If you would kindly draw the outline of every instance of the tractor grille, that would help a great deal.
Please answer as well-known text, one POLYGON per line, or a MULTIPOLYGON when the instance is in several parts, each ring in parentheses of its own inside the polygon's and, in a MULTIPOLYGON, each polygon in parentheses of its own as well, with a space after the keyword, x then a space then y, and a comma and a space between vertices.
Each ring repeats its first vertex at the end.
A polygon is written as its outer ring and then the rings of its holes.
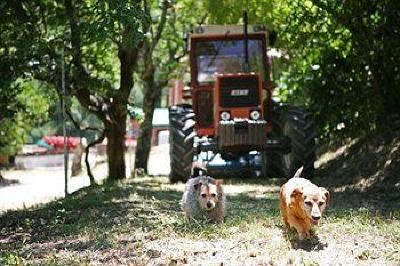
POLYGON ((220 77, 220 106, 225 108, 236 107, 248 107, 257 106, 259 103, 259 99, 258 80, 257 76, 246 76, 242 77, 220 77))
POLYGON ((265 142, 266 136, 265 132, 266 122, 261 120, 262 121, 244 120, 238 120, 234 121, 221 121, 218 126, 219 143, 218 143, 221 150, 225 148, 233 147, 237 147, 241 148, 246 147, 250 150, 252 149, 259 149, 265 146, 265 142))

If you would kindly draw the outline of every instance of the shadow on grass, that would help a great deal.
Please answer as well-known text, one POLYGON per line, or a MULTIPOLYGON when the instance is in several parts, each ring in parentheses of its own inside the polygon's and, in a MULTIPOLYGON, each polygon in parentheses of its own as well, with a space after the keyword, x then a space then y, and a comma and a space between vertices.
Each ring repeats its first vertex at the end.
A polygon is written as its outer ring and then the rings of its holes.
POLYGON ((328 242, 322 243, 317 235, 313 235, 310 239, 300 240, 292 240, 290 241, 292 249, 299 249, 310 252, 313 251, 319 251, 324 250, 327 246, 328 248, 328 242))
POLYGON ((327 211, 328 214, 338 217, 345 216, 352 212, 367 212, 372 215, 379 216, 386 218, 391 218, 395 217, 400 218, 400 191, 396 188, 380 189, 376 187, 372 187, 363 191, 349 186, 338 190, 339 186, 333 184, 328 181, 322 182, 315 181, 315 183, 321 186, 325 186, 331 193, 329 205, 327 211))
POLYGON ((231 178, 228 177, 224 178, 224 184, 236 185, 249 184, 255 185, 272 186, 280 186, 287 181, 286 179, 282 178, 267 178, 269 179, 261 178, 253 178, 255 177, 249 178, 239 178, 235 177, 231 178))
POLYGON ((232 226, 243 227, 247 226, 249 222, 262 221, 265 226, 276 225, 279 221, 278 199, 276 194, 268 197, 257 199, 242 193, 229 197, 229 212, 223 226, 209 224, 204 222, 194 223, 186 221, 181 213, 179 202, 182 196, 182 192, 160 187, 160 183, 151 182, 145 183, 139 183, 86 188, 65 199, 50 203, 34 209, 8 212, 0 217, 0 252, 13 250, 25 258, 36 250, 98 250, 110 248, 116 245, 127 245, 137 242, 139 238, 154 237, 149 235, 164 234, 166 229, 178 235, 184 236, 188 234, 195 236, 200 234, 211 237, 216 234, 229 235, 228 229, 232 226))
POLYGON ((16 185, 20 184, 20 181, 15 179, 8 179, 2 178, 0 175, 0 189, 4 187, 12 185, 16 185))
POLYGON ((65 199, 56 201, 37 208, 19 211, 11 211, 6 213, 0 217, 0 227, 2 232, 7 229, 13 229, 17 231, 25 231, 30 234, 33 241, 49 239, 60 235, 69 236, 76 235, 92 226, 98 229, 107 229, 113 225, 113 218, 126 216, 129 209, 129 202, 123 201, 117 201, 130 193, 130 188, 111 186, 113 187, 100 187, 86 188, 76 193, 65 199))
POLYGON ((340 211, 351 210, 365 209, 373 213, 377 213, 386 216, 400 209, 400 151, 399 147, 400 143, 400 130, 388 130, 381 133, 361 138, 342 154, 334 158, 321 166, 316 173, 316 179, 314 180, 318 185, 327 187, 332 191, 337 191, 332 195, 333 203, 333 207, 340 211))
MULTIPOLYGON (((190 221, 184 218, 180 206, 180 201, 182 196, 182 192, 172 191, 163 191, 155 190, 151 186, 145 185, 141 185, 136 191, 139 196, 151 198, 155 199, 153 209, 163 216, 167 221, 169 217, 170 222, 164 221, 164 225, 169 227, 175 233, 182 236, 191 236, 195 237, 200 235, 203 237, 215 237, 215 233, 221 236, 227 236, 230 234, 227 229, 233 226, 238 227, 243 227, 247 226, 249 222, 262 221, 267 226, 278 223, 279 219, 278 201, 277 194, 268 193, 269 197, 257 198, 250 196, 245 193, 241 193, 227 196, 227 214, 223 224, 214 224, 207 221, 190 221)), ((146 224, 153 229, 164 230, 164 227, 158 228, 152 224, 146 224)))
POLYGON ((308 252, 313 251, 319 251, 323 250, 328 247, 328 242, 322 243, 317 234, 313 231, 311 232, 311 236, 309 239, 299 240, 298 235, 295 229, 293 228, 288 229, 282 228, 284 237, 290 244, 291 248, 296 249, 300 249, 308 252))
POLYGON ((140 239, 153 230, 161 231, 164 224, 161 220, 165 217, 177 217, 179 213, 179 201, 182 193, 175 191, 161 191, 158 183, 138 184, 126 183, 122 185, 118 184, 92 187, 83 189, 65 199, 60 200, 32 209, 8 212, 0 216, 0 264, 2 264, 2 258, 10 252, 14 252, 23 258, 40 257, 45 254, 59 250, 77 251, 84 250, 94 251, 107 249, 119 246, 126 246, 137 243, 140 239))

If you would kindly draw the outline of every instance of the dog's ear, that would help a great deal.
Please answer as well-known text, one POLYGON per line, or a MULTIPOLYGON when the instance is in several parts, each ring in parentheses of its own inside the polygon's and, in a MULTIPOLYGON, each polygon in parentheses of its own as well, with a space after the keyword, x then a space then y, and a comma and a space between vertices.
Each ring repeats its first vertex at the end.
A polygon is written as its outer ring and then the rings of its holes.
POLYGON ((196 183, 194 185, 195 190, 199 189, 202 185, 202 183, 200 182, 196 183))
POLYGON ((301 173, 302 173, 304 167, 303 166, 298 169, 293 177, 296 178, 300 178, 301 177, 301 173))
POLYGON ((295 198, 299 196, 302 196, 303 194, 303 188, 300 188, 299 187, 295 188, 291 193, 290 196, 291 198, 295 198))
POLYGON ((321 192, 323 193, 326 199, 326 204, 327 206, 330 200, 330 195, 329 191, 325 188, 324 187, 320 187, 321 192))
POLYGON ((223 179, 216 179, 216 186, 221 186, 223 183, 223 179))

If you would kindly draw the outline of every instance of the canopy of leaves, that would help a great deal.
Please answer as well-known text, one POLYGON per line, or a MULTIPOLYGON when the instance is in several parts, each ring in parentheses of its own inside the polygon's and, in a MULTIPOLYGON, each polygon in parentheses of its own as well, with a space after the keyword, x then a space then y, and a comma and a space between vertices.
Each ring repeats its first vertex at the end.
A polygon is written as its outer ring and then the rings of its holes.
POLYGON ((323 0, 266 1, 262 0, 249 1, 209 0, 205 5, 209 12, 209 22, 222 23, 240 23, 241 10, 247 9, 252 23, 266 24, 273 28, 279 29, 279 37, 278 48, 283 56, 278 65, 280 74, 277 80, 279 85, 278 94, 282 100, 308 106, 315 114, 321 136, 328 137, 336 136, 340 138, 359 135, 382 125, 400 111, 400 70, 397 61, 400 56, 400 2, 392 0, 345 1, 323 0))
POLYGON ((136 61, 137 49, 144 38, 146 30, 145 26, 148 20, 141 6, 141 1, 78 1, 70 0, 62 1, 43 0, 39 1, 3 1, 0 5, 0 50, 2 79, 0 83, 1 117, 15 117, 16 112, 27 106, 19 102, 18 95, 22 93, 22 89, 13 85, 17 79, 26 80, 34 80, 60 91, 61 87, 61 61, 65 61, 65 82, 68 94, 76 97, 85 108, 96 115, 104 122, 115 117, 121 117, 125 121, 126 108, 127 96, 133 84, 132 73, 136 61), (119 105, 123 108, 110 108, 114 105, 119 105))
POLYGON ((313 1, 293 1, 293 8, 288 17, 288 23, 284 36, 288 49, 293 52, 291 66, 285 76, 287 87, 292 90, 288 97, 293 100, 298 98, 307 103, 316 114, 320 128, 325 135, 333 134, 356 136, 373 128, 379 127, 400 111, 398 103, 400 99, 400 70, 395 59, 400 57, 400 32, 397 25, 400 21, 400 6, 398 1, 347 1, 343 2, 315 0, 313 1))

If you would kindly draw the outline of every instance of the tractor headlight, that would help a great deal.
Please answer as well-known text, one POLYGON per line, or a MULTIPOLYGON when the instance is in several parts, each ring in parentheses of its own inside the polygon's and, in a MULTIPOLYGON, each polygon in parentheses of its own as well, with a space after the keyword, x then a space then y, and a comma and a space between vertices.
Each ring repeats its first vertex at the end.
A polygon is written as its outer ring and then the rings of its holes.
POLYGON ((231 114, 227 111, 223 111, 222 113, 221 111, 220 118, 225 121, 226 121, 230 120, 231 116, 231 114))
POLYGON ((256 120, 260 119, 260 112, 256 110, 253 110, 252 112, 251 110, 250 117, 252 120, 256 120))

